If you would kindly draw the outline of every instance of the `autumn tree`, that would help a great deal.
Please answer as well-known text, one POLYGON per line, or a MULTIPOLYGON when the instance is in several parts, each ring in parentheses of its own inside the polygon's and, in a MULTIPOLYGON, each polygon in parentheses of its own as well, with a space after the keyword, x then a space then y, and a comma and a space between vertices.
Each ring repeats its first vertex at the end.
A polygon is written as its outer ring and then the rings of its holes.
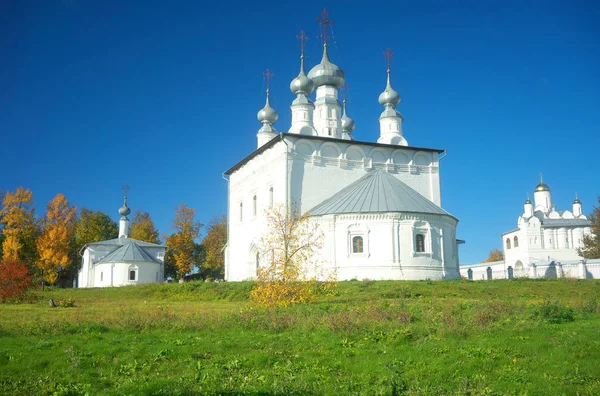
POLYGON ((482 263, 494 262, 498 261, 502 261, 504 260, 504 256, 502 251, 498 249, 494 249, 489 252, 489 255, 487 259, 482 261, 482 263))
POLYGON ((173 224, 173 228, 177 231, 166 238, 167 253, 165 259, 165 276, 172 276, 178 279, 191 272, 194 266, 200 266, 203 255, 203 250, 200 245, 195 242, 200 235, 200 230, 202 226, 201 222, 194 220, 196 208, 189 208, 184 204, 180 204, 177 208, 173 224))
POLYGON ((130 225, 130 238, 138 240, 151 243, 160 244, 159 233, 155 226, 149 213, 138 210, 135 214, 133 219, 130 225))
POLYGON ((251 292, 252 299, 261 304, 269 306, 284 306, 293 303, 310 301, 314 296, 314 282, 323 275, 317 253, 322 248, 324 236, 317 223, 311 222, 308 213, 301 214, 295 204, 289 212, 284 205, 277 205, 269 208, 265 211, 267 231, 261 238, 259 252, 259 267, 257 271, 257 284, 251 292))
POLYGON ((594 208, 592 212, 588 217, 591 222, 591 234, 584 235, 583 240, 583 246, 578 250, 578 254, 583 257, 587 259, 600 259, 600 194, 598 197, 598 206, 594 208))
POLYGON ((84 207, 80 211, 79 218, 77 221, 75 228, 75 240, 77 252, 86 244, 111 239, 117 238, 119 229, 117 223, 112 220, 107 214, 99 211, 92 211, 84 207))
POLYGON ((200 272, 204 278, 210 277, 215 278, 223 278, 224 274, 224 260, 223 249, 227 242, 227 223, 226 216, 222 215, 221 217, 214 217, 209 223, 209 224, 206 236, 201 244, 204 249, 206 256, 200 272))
POLYGON ((0 210, 0 223, 2 226, 3 239, 2 246, 3 259, 23 260, 29 267, 33 266, 37 256, 36 241, 39 234, 39 227, 35 217, 35 208, 33 202, 33 196, 31 191, 22 187, 18 187, 15 192, 6 192, 2 199, 2 207, 0 210))
POLYGON ((47 205, 46 217, 42 220, 42 232, 37 241, 37 245, 39 254, 39 258, 36 264, 41 272, 44 281, 50 284, 54 284, 58 278, 59 271, 72 265, 72 257, 69 253, 73 251, 74 241, 74 234, 76 222, 76 206, 70 206, 66 198, 62 193, 58 193, 47 205))

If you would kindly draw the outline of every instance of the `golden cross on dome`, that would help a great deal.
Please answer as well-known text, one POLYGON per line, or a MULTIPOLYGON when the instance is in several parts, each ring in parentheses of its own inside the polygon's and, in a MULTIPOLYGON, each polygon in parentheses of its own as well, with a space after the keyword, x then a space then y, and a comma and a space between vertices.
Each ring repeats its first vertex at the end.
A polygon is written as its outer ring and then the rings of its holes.
POLYGON ((324 8, 320 18, 318 16, 317 20, 320 25, 321 31, 322 29, 321 36, 321 37, 324 43, 324 45, 327 45, 328 39, 327 28, 332 26, 334 22, 329 19, 328 18, 328 14, 326 10, 326 8, 324 8))

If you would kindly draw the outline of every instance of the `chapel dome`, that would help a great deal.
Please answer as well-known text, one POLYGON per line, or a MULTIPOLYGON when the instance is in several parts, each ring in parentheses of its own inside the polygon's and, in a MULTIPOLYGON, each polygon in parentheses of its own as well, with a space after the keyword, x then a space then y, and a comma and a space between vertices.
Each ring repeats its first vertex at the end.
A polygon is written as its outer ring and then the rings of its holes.
POLYGON ((581 201, 577 198, 576 198, 573 203, 574 204, 580 204, 581 206, 581 201))
POLYGON ((122 216, 126 216, 130 214, 130 209, 125 202, 122 207, 119 210, 119 214, 122 216))
POLYGON ((330 61, 327 51, 327 46, 325 45, 321 62, 309 71, 308 76, 313 82, 315 87, 324 86, 324 85, 333 86, 339 89, 345 83, 345 74, 343 70, 330 61))
POLYGON ((551 191, 549 187, 549 186, 542 182, 539 182, 541 183, 537 185, 535 189, 535 192, 539 192, 546 191, 550 192, 551 191))

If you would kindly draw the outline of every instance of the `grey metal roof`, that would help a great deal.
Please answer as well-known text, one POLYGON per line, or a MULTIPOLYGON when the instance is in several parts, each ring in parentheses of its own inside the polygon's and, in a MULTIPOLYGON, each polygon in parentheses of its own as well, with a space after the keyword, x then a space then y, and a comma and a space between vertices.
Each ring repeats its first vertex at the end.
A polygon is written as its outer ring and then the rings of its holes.
POLYGON ((110 253, 99 261, 98 260, 98 264, 104 263, 123 262, 158 262, 157 260, 145 251, 142 247, 137 244, 138 241, 134 240, 128 239, 128 241, 120 247, 110 253))
POLYGON ((425 213, 444 215, 451 215, 404 183, 384 170, 380 169, 369 173, 311 209, 309 212, 311 216, 317 216, 330 214, 353 213, 402 212, 425 213))
POLYGON ((166 246, 162 245, 146 242, 131 238, 117 238, 113 239, 95 242, 93 242, 86 245, 113 245, 120 246, 124 245, 130 241, 134 241, 137 245, 142 246, 144 246, 165 247, 166 246))
POLYGON ((546 228, 551 227, 579 226, 591 226, 591 221, 584 219, 544 219, 542 222, 542 227, 546 228))

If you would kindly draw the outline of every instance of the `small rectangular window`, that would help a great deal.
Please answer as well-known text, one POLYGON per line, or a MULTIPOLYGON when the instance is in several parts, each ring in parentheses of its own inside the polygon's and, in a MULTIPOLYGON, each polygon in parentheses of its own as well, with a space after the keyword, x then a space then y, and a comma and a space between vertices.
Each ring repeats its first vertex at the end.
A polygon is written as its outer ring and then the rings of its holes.
POLYGON ((255 194, 253 197, 253 216, 256 216, 257 212, 257 197, 255 194))
POLYGON ((103 279, 103 272, 101 272, 100 275, 100 280, 102 283, 103 279))
POLYGON ((422 234, 417 234, 416 237, 416 252, 425 252, 425 236, 422 234))
POLYGON ((352 249, 353 253, 363 253, 364 251, 364 245, 362 236, 354 236, 352 240, 352 249))
POLYGON ((130 270, 129 273, 129 280, 131 281, 135 281, 136 279, 136 275, 137 271, 133 270, 130 270))

